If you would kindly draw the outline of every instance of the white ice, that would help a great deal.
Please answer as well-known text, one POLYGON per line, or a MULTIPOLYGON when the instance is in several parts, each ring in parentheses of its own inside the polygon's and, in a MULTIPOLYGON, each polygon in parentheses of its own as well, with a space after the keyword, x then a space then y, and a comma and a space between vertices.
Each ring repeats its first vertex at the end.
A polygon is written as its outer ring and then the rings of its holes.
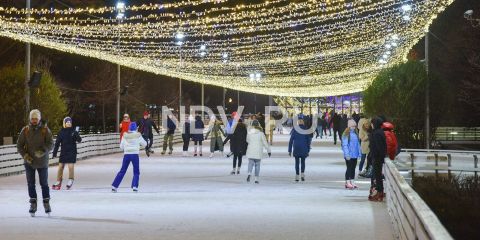
MULTIPOLYGON (((92 158, 78 162, 76 166, 75 183, 72 190, 51 191, 52 216, 47 218, 40 204, 35 218, 30 217, 25 174, 0 178, 0 240, 23 239, 116 239, 206 239, 210 240, 223 239, 393 239, 391 223, 384 203, 372 203, 367 200, 369 182, 365 179, 359 180, 360 190, 345 190, 343 180, 346 167, 339 146, 333 145, 333 141, 315 139, 311 155, 307 160, 306 182, 295 183, 294 159, 287 155, 288 135, 275 135, 272 157, 262 160, 260 184, 246 183, 248 159, 244 159, 241 174, 232 176, 232 158, 220 157, 218 151, 213 159, 208 158, 209 142, 204 142, 204 157, 181 157, 181 144, 176 144, 173 156, 162 156, 159 149, 149 158, 141 154, 139 193, 133 193, 129 187, 132 179, 131 165, 118 193, 110 193, 110 185, 121 164, 122 155, 118 154, 92 158)), ((55 182, 57 168, 52 166, 49 170, 49 186, 55 182)), ((42 195, 37 182, 37 194, 42 195)), ((65 177, 69 174, 65 168, 65 177)))

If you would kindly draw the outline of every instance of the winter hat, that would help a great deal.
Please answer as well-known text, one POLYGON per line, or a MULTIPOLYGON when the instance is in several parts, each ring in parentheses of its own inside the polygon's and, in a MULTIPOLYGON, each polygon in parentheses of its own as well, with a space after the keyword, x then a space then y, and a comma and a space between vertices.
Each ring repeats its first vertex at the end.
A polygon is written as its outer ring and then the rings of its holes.
POLYGON ((129 130, 130 132, 134 132, 137 131, 137 126, 136 122, 131 122, 129 126, 129 130))
POLYGON ((255 120, 252 121, 252 126, 255 127, 259 127, 260 125, 259 121, 255 119, 255 120))
POLYGON ((357 126, 356 122, 352 119, 351 119, 349 120, 348 121, 348 128, 357 127, 357 126))
POLYGON ((143 117, 144 116, 148 116, 149 114, 149 112, 148 111, 144 111, 143 117))
POLYGON ((30 111, 29 118, 30 120, 34 118, 38 119, 40 122, 41 118, 41 113, 38 109, 34 109, 30 111))
POLYGON ((71 118, 67 116, 67 117, 64 118, 63 123, 63 127, 66 128, 66 126, 67 122, 68 122, 72 123, 72 119, 71 118))

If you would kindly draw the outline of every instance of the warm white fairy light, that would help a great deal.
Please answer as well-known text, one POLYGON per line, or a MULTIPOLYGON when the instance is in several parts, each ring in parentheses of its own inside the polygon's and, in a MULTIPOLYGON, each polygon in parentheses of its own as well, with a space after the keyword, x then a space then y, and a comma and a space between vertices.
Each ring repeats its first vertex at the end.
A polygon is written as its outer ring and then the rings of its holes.
POLYGON ((127 6, 121 24, 118 24, 114 14, 121 8, 115 7, 55 10, 32 9, 32 18, 25 19, 25 9, 0 7, 0 35, 64 51, 102 59, 136 69, 197 82, 245 91, 286 96, 323 96, 349 93, 363 90, 381 69, 404 61, 411 47, 424 35, 423 31, 452 0, 411 0, 406 5, 404 0, 360 1, 346 2, 342 0, 319 1, 311 0, 300 1, 274 0, 258 4, 238 5, 234 7, 221 5, 227 0, 189 0, 166 4, 154 4, 138 6, 127 6), (183 7, 204 6, 198 11, 184 12, 183 7), (100 15, 100 19, 87 18, 84 13, 100 15))

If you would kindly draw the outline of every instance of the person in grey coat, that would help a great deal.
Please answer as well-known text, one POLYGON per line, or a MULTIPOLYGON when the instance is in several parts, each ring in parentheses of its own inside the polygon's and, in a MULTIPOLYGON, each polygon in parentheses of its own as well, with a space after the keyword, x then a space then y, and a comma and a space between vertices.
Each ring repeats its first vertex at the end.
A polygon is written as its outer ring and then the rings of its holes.
POLYGON ((49 214, 51 210, 49 202, 50 198, 48 179, 49 152, 53 149, 53 137, 51 131, 45 124, 41 122, 41 114, 39 110, 35 109, 30 112, 29 117, 30 121, 28 125, 23 128, 19 135, 17 143, 17 150, 24 160, 24 164, 25 168, 31 207, 29 211, 33 217, 37 209, 37 195, 35 187, 35 173, 38 172, 40 185, 41 185, 44 208, 46 213, 49 214))

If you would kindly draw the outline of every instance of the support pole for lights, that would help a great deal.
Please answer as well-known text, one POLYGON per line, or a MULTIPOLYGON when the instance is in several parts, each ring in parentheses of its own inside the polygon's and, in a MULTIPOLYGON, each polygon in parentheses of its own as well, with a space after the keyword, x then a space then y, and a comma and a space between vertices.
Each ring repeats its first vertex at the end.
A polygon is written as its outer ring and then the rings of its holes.
POLYGON ((240 105, 240 94, 238 89, 237 92, 237 111, 240 105))
POLYGON ((205 105, 204 101, 205 97, 204 99, 204 85, 202 82, 201 89, 201 101, 202 111, 201 113, 202 121, 204 121, 204 103, 205 105))
POLYGON ((425 137, 426 149, 430 149, 430 108, 429 104, 430 98, 429 94, 430 96, 429 69, 429 34, 428 29, 425 34, 425 66, 427 75, 426 86, 425 102, 426 106, 425 130, 425 137))
MULTIPOLYGON (((30 93, 29 80, 31 73, 30 74, 31 64, 31 44, 26 42, 25 68, 25 107, 26 119, 28 119, 29 112, 30 110, 30 93)), ((26 18, 27 16, 27 22, 30 17, 31 1, 32 0, 26 0, 26 5, 27 13, 26 18)))

